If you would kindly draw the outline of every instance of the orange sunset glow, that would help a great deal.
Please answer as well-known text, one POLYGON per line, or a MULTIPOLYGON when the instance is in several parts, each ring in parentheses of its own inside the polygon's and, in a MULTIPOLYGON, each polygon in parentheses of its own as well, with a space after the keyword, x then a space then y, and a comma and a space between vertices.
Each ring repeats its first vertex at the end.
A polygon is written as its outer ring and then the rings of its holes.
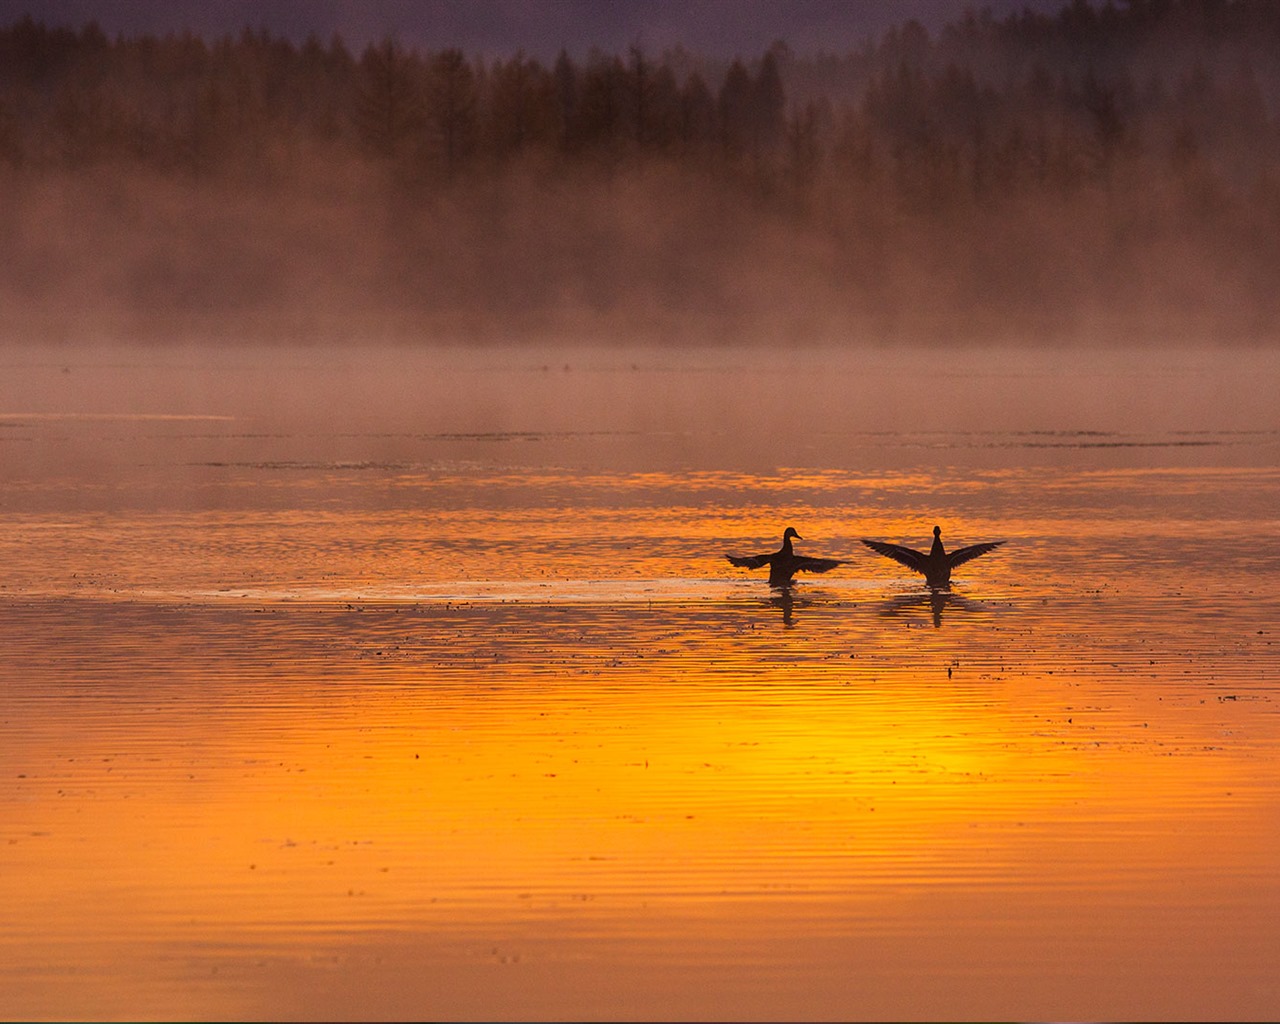
POLYGON ((257 3, 151 4, 0 3, 0 1020, 1273 1020, 1280 1012, 1280 693, 1280 352, 1276 346, 1280 252, 1280 7, 1246 1, 845 3, 257 3))

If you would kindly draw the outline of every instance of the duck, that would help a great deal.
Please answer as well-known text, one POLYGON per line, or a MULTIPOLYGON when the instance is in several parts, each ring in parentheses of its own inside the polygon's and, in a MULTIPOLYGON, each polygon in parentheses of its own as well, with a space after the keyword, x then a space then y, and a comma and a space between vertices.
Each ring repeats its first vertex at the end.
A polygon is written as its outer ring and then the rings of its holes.
POLYGON ((770 568, 769 585, 775 587, 786 587, 791 585, 794 574, 798 571, 824 573, 844 563, 839 560, 799 555, 793 552, 792 539, 803 540, 795 528, 789 526, 784 530, 781 548, 777 552, 748 556, 725 555, 730 563, 741 568, 756 569, 768 564, 770 568))
POLYGON ((949 588, 952 570, 962 564, 991 551, 1002 545, 1004 541, 984 542, 960 548, 950 553, 946 552, 941 537, 941 528, 935 524, 933 528, 933 542, 930 550, 927 554, 905 546, 867 539, 863 539, 862 543, 879 554, 898 562, 912 570, 925 576, 926 584, 932 588, 949 588))

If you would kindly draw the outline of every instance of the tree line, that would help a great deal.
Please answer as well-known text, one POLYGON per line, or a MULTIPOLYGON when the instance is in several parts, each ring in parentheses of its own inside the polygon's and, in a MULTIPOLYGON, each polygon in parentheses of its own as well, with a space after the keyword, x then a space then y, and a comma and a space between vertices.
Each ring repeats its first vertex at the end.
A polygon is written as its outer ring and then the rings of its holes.
POLYGON ((844 54, 796 54, 781 40, 759 55, 717 62, 678 48, 655 56, 640 48, 542 62, 523 53, 483 60, 452 47, 419 51, 389 37, 353 53, 340 37, 297 43, 255 30, 210 41, 190 34, 108 38, 98 26, 49 26, 27 17, 0 29, 0 174, 16 182, 135 169, 165 180, 222 187, 287 188, 351 163, 379 176, 406 204, 493 187, 506 176, 535 169, 615 180, 656 167, 737 197, 742 209, 785 220, 832 249, 834 266, 859 268, 859 309, 889 308, 906 301, 884 267, 922 252, 950 254, 969 268, 950 281, 956 305, 981 307, 999 281, 1016 305, 1045 290, 1052 260, 1092 261, 1073 270, 1080 293, 1103 305, 1120 269, 1138 264, 1150 298, 1185 296, 1184 284, 1149 266, 1164 244, 1192 247, 1185 274, 1231 278, 1235 300, 1256 327, 1280 310, 1271 278, 1280 258, 1280 5, 1260 0, 1133 0, 1120 6, 1073 0, 1056 13, 968 14, 934 35, 910 21, 844 54), (1001 245, 972 244, 973 231, 994 233, 1001 245), (1033 238, 1038 223, 1065 242, 1033 238))
POLYGON ((734 158, 775 150, 785 127, 785 98, 776 54, 766 53, 753 70, 735 60, 714 90, 697 70, 678 79, 670 61, 652 58, 635 46, 624 56, 594 53, 582 64, 562 53, 550 67, 522 54, 485 62, 452 47, 424 54, 389 37, 354 56, 338 36, 323 44, 313 36, 300 46, 253 29, 209 44, 193 35, 108 39, 95 23, 78 30, 48 27, 27 17, 0 32, 0 158, 15 168, 81 167, 104 160, 123 159, 178 173, 217 173, 268 159, 278 163, 297 155, 293 147, 346 147, 371 159, 395 160, 425 176, 448 178, 473 167, 499 165, 535 151, 566 157, 662 154, 683 157, 715 150, 734 158))
POLYGON ((1134 0, 1121 8, 1076 0, 1054 16, 1027 11, 1001 19, 970 14, 933 37, 912 21, 848 55, 796 55, 781 41, 759 56, 719 66, 679 50, 652 57, 636 45, 623 55, 595 52, 578 62, 563 51, 550 66, 522 54, 484 61, 452 48, 420 53, 388 37, 354 55, 339 37, 293 42, 252 30, 210 42, 190 34, 109 39, 95 23, 79 29, 47 26, 28 17, 0 30, 0 161, 12 168, 76 168, 112 160, 132 161, 174 173, 207 174, 288 169, 288 160, 310 162, 317 148, 341 147, 437 181, 537 154, 569 161, 667 159, 732 171, 745 166, 804 185, 821 169, 864 177, 874 169, 897 180, 908 193, 961 176, 974 194, 1005 190, 1013 178, 1068 186, 1105 172, 1122 155, 1158 155, 1175 164, 1200 156, 1236 183, 1242 171, 1267 172, 1277 156, 1275 108, 1280 92, 1280 7, 1258 0, 1134 0))

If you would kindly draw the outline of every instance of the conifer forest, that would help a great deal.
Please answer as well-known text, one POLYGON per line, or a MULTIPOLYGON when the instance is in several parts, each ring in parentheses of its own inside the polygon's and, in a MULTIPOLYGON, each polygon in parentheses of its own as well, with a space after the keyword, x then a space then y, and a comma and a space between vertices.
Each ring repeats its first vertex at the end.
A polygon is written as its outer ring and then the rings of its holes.
POLYGON ((1137 0, 1117 6, 1074 0, 1055 14, 969 15, 933 34, 909 20, 851 53, 799 53, 782 38, 763 52, 717 61, 683 50, 479 57, 449 46, 416 50, 391 37, 357 50, 339 37, 292 42, 247 27, 239 37, 108 37, 95 24, 58 28, 26 18, 0 27, 0 289, 8 340, 105 338, 474 341, 540 336, 688 341, 834 342, 1259 343, 1275 337, 1280 295, 1280 5, 1260 0, 1137 0))

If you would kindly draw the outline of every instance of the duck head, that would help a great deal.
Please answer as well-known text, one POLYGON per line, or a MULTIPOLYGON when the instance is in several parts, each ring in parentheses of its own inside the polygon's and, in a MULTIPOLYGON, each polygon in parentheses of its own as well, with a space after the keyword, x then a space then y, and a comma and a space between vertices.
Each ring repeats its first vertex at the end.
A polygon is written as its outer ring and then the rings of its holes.
POLYGON ((935 525, 933 528, 933 535, 935 539, 940 538, 941 531, 940 526, 935 525))
POLYGON ((784 532, 783 540, 785 541, 790 538, 803 539, 793 527, 787 527, 784 532))

